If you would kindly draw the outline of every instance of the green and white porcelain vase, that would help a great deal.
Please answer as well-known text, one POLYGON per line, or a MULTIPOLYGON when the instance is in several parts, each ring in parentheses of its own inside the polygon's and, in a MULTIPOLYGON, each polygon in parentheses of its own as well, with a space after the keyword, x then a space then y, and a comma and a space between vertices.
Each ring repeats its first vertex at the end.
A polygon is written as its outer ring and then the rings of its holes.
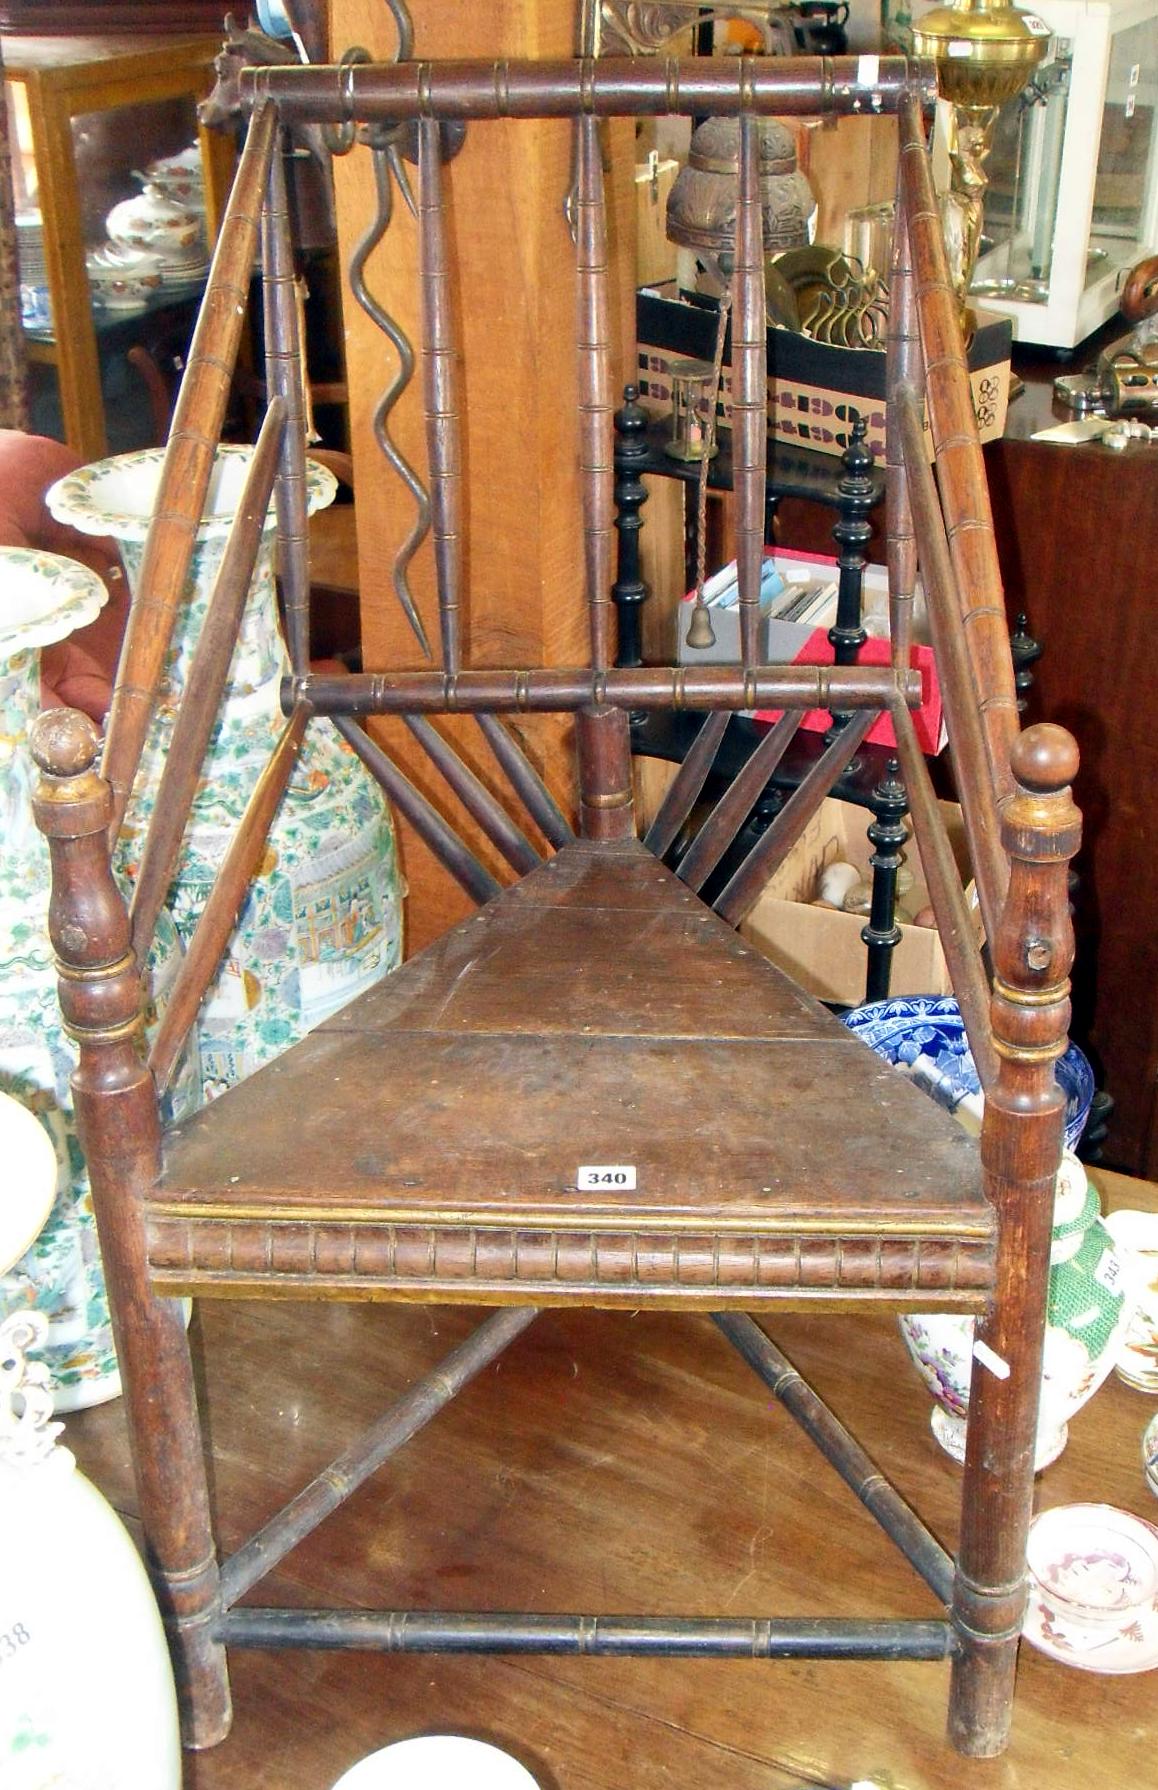
MULTIPOLYGON (((1091 1399, 1109 1375, 1129 1326, 1135 1303, 1129 1294, 1127 1267, 1101 1214, 1098 1193, 1075 1154, 1066 1149, 1057 1178, 1050 1257, 1049 1294, 1034 1471, 1040 1471, 1061 1455, 1068 1438, 1068 1419, 1091 1399)), ((974 1319, 949 1313, 902 1316, 899 1327, 917 1369, 936 1402, 931 1419, 933 1433, 943 1449, 959 1462, 964 1460, 968 1403, 973 1365, 974 1319)))
MULTIPOLYGON (((269 836, 267 850, 197 1024, 204 1092, 209 1099, 255 1070, 397 965, 402 955, 402 895, 391 816, 381 790, 329 722, 313 722, 269 836)), ((179 931, 187 941, 283 724, 279 687, 289 665, 278 622, 272 560, 274 521, 271 508, 229 675, 225 700, 207 754, 168 903, 179 931)), ((131 881, 157 791, 183 688, 252 453, 250 447, 220 447, 183 602, 165 664, 162 685, 119 847, 119 864, 131 881)), ((135 588, 164 456, 162 449, 118 456, 80 469, 54 485, 46 498, 54 516, 88 533, 113 536, 119 543, 131 587, 135 588)), ((329 472, 311 462, 307 473, 310 513, 331 503, 336 486, 329 472)))
MULTIPOLYGON (((24 549, 0 548, 0 945, 0 1088, 34 1112, 51 1139, 59 1162, 56 1195, 48 1220, 20 1259, 0 1276, 0 1316, 34 1308, 48 1320, 42 1359, 51 1373, 57 1411, 78 1409, 119 1395, 120 1385, 87 1174, 75 1127, 70 1079, 77 1052, 62 1028, 57 999, 57 975, 47 927, 50 886, 50 855, 32 814, 32 794, 36 773, 27 745, 27 732, 40 707, 39 651, 95 618, 108 594, 96 573, 70 559, 24 549)), ((179 966, 180 948, 170 919, 162 914, 150 966, 153 1003, 162 1005, 179 966)), ((170 1096, 175 1113, 190 1112, 200 1097, 196 1055, 184 1059, 170 1096)))

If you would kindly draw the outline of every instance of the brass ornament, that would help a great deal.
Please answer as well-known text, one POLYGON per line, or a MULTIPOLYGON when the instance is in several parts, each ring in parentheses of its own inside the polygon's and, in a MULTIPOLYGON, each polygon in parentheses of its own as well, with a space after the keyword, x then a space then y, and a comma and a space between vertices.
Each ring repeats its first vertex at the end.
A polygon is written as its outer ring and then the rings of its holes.
POLYGON ((978 258, 988 177, 985 169, 1000 106, 1020 94, 1049 46, 1050 34, 1040 23, 1003 0, 953 0, 952 4, 936 8, 913 24, 913 54, 936 62, 939 95, 954 109, 949 145, 951 183, 942 203, 942 217, 952 279, 964 327, 968 322, 966 301, 978 258))
MULTIPOLYGON (((677 177, 668 197, 666 231, 670 240, 711 256, 730 252, 735 239, 738 186, 740 123, 737 118, 709 118, 693 132, 688 161, 677 177)), ((761 120, 759 180, 765 253, 808 244, 810 222, 816 203, 808 180, 798 167, 795 140, 791 129, 776 119, 761 120)))

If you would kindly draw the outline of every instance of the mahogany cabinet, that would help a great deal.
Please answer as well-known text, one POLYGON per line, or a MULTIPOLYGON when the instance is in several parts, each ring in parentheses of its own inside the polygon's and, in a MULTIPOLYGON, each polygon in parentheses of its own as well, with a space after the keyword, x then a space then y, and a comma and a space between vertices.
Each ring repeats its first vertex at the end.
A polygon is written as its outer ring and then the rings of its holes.
POLYGON ((1083 756, 1075 795, 1085 817, 1075 896, 1078 951, 1074 974, 1074 1035, 1095 1061, 1101 1082, 1116 1102, 1105 1147, 1106 1160, 1135 1174, 1158 1175, 1158 742, 1158 641, 1153 594, 1158 573, 1158 447, 1133 444, 1123 455, 1099 446, 1064 446, 1027 439, 1036 430, 1068 416, 1052 404, 1052 378, 1063 368, 1045 356, 1038 362, 1018 361, 1027 390, 1011 407, 1006 436, 985 450, 1010 618, 1022 609, 1043 649, 1030 695, 1029 718, 1061 722, 1073 731, 1083 756))

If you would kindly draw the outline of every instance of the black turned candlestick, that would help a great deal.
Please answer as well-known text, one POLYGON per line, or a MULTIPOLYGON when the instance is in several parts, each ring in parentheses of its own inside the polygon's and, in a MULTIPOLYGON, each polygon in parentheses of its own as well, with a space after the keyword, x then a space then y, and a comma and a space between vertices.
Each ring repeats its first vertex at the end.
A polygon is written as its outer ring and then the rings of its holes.
POLYGON ((907 809, 907 793, 899 772, 899 762, 894 757, 888 761, 883 777, 872 792, 871 802, 874 818, 866 831, 874 849, 870 862, 872 877, 870 918, 860 934, 867 947, 866 1002, 887 999, 890 989, 892 955, 902 937, 896 918, 897 879, 904 857, 903 848, 910 834, 904 820, 907 809))
MULTIPOLYGON (((866 441, 867 423, 859 415, 854 422, 850 441, 842 457, 843 472, 837 487, 839 515, 832 532, 838 546, 839 581, 836 620, 828 635, 838 666, 855 664, 866 637, 862 615, 863 576, 867 547, 873 532, 868 518, 878 495, 873 478, 874 456, 866 441)), ((833 711, 829 739, 845 727, 851 718, 848 713, 833 711)))
POLYGON ((640 532, 643 525, 640 512, 649 495, 641 477, 641 466, 648 462, 647 414, 638 403, 638 388, 630 383, 624 389, 624 405, 614 415, 614 524, 618 534, 617 576, 611 588, 611 597, 616 607, 618 622, 617 668, 633 668, 643 665, 641 608, 650 593, 640 571, 640 532))
POLYGON ((1028 694, 1035 681, 1034 674, 1029 668, 1042 657, 1042 646, 1028 631, 1028 618, 1024 612, 1018 612, 1010 638, 1011 655, 1013 660, 1018 709, 1023 712, 1027 705, 1028 694))

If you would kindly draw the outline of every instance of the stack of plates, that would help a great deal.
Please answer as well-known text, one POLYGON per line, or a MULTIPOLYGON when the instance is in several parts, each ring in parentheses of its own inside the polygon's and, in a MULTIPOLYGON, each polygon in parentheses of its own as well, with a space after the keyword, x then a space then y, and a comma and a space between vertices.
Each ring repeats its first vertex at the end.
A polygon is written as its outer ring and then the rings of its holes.
POLYGON ((202 240, 185 250, 178 249, 155 251, 155 257, 158 263, 163 285, 167 287, 181 287, 197 285, 205 281, 211 263, 202 240))
MULTIPOLYGON (((203 219, 206 208, 203 167, 200 146, 194 141, 177 154, 150 161, 145 168, 146 194, 164 199, 203 219)), ((210 265, 203 222, 197 243, 187 248, 169 250, 159 245, 163 283, 172 286, 189 286, 204 282, 210 265)))
POLYGON ((22 321, 27 328, 48 327, 52 324, 44 249, 42 215, 38 209, 16 213, 16 223, 22 321))
POLYGON ((16 223, 20 277, 22 282, 33 284, 45 283, 46 277, 42 215, 38 209, 16 213, 16 223))

